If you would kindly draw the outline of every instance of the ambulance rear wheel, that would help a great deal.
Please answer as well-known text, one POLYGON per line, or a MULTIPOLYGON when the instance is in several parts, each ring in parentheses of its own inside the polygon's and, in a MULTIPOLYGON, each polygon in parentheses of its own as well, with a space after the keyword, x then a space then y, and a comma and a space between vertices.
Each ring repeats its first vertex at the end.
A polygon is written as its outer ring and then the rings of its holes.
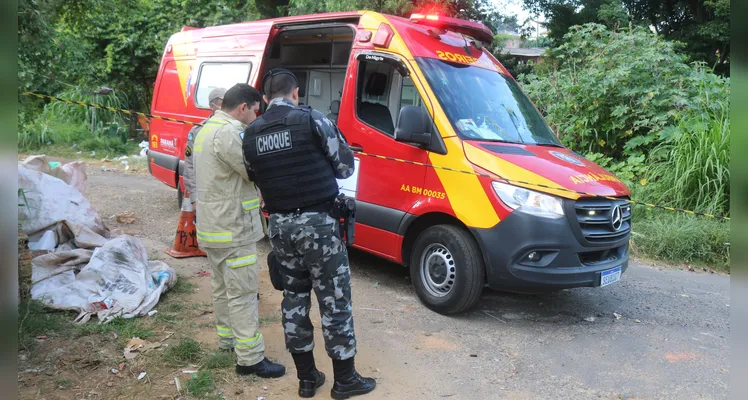
POLYGON ((465 311, 473 307, 478 301, 483 288, 485 278, 483 261, 479 247, 468 231, 452 225, 436 225, 423 231, 415 241, 410 262, 410 274, 417 294, 422 303, 430 309, 441 314, 452 314, 465 311))

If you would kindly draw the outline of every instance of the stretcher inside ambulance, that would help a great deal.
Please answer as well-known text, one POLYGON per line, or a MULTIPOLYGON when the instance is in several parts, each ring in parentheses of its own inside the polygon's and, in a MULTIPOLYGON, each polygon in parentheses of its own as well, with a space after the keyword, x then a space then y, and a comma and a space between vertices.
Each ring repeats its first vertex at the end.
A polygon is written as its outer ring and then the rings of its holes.
MULTIPOLYGON (((356 175, 340 182, 342 192, 357 200, 355 247, 408 267, 419 299, 432 310, 446 314, 465 311, 476 304, 484 287, 523 292, 538 292, 585 286, 602 287, 618 281, 627 268, 632 209, 625 201, 631 192, 618 178, 565 147, 505 68, 484 47, 494 36, 483 24, 439 16, 415 15, 408 19, 364 11, 292 17, 200 29, 187 28, 172 37, 167 45, 154 94, 152 114, 198 121, 208 115, 206 94, 215 87, 229 87, 240 81, 260 87, 259 79, 267 69, 282 66, 295 72, 300 86, 300 102, 326 113, 338 126, 350 145, 363 150, 356 158, 356 175), (578 192, 612 197, 617 200, 578 194, 578 192)), ((149 157, 152 175, 173 187, 180 186, 184 145, 189 127, 153 120, 149 157)))

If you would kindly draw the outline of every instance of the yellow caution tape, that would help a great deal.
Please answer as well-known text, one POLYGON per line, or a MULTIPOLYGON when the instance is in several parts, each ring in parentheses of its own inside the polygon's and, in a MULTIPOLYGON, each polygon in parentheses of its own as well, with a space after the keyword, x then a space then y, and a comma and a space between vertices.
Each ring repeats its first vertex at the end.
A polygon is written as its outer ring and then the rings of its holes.
MULTIPOLYGON (((494 179, 499 179, 504 181, 510 183, 567 192, 589 197, 602 198, 615 201, 623 201, 629 204, 642 206, 664 210, 668 211, 729 221, 730 217, 722 216, 659 205, 597 194, 578 191, 529 182, 508 179, 494 174, 481 173, 469 170, 464 170, 430 164, 374 154, 367 153, 362 151, 353 150, 354 154, 397 162, 421 166, 494 179)), ((201 125, 203 124, 188 121, 142 113, 130 110, 118 109, 111 107, 60 98, 52 96, 24 91, 19 93, 28 96, 34 96, 40 98, 88 107, 92 107, 106 110, 114 112, 119 112, 128 115, 136 115, 152 119, 158 119, 172 122, 183 123, 193 125, 201 125)))

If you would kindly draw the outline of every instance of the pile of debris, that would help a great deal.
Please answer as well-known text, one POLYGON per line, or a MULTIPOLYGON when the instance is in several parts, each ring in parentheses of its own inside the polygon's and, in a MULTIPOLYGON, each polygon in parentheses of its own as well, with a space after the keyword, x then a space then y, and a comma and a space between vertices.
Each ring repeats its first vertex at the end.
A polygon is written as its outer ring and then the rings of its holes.
POLYGON ((113 235, 106 227, 96 211, 85 197, 87 178, 84 162, 78 161, 62 165, 51 163, 43 156, 33 156, 19 163, 19 247, 23 236, 27 236, 31 259, 30 297, 52 308, 79 311, 75 323, 85 323, 95 314, 102 323, 119 316, 127 318, 146 315, 158 302, 161 295, 176 284, 177 277, 173 268, 161 261, 149 261, 145 248, 138 238, 127 235, 113 235))

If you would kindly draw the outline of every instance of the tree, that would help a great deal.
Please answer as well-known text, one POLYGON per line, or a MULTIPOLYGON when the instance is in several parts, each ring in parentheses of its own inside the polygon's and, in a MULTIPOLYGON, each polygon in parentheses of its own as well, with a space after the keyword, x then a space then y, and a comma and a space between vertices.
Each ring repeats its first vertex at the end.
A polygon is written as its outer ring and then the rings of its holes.
POLYGON ((702 65, 689 65, 676 42, 666 40, 642 26, 612 31, 599 24, 587 24, 571 29, 563 39, 563 44, 553 49, 550 56, 536 68, 534 73, 520 77, 523 87, 567 145, 580 153, 600 153, 619 161, 632 156, 642 157, 660 140, 673 134, 675 126, 680 119, 689 114, 715 113, 729 104, 729 78, 718 77, 702 65))
MULTIPOLYGON (((259 0, 250 2, 239 0, 19 0, 18 8, 19 64, 19 89, 55 93, 71 85, 89 91, 104 85, 114 88, 129 99, 128 106, 145 111, 150 105, 153 85, 164 48, 170 36, 185 26, 202 27, 290 15, 350 10, 368 9, 405 17, 415 11, 439 10, 441 14, 483 22, 497 32, 503 27, 514 28, 517 20, 503 15, 487 0, 337 0, 259 0)), ((31 108, 23 111, 19 114, 32 115, 31 108)))
POLYGON ((557 46, 572 26, 588 23, 600 23, 612 28, 624 25, 628 22, 638 25, 650 27, 667 39, 680 41, 686 44, 684 49, 693 60, 704 61, 721 74, 729 75, 730 33, 729 21, 730 13, 729 0, 523 0, 526 8, 536 15, 543 14, 548 20, 549 36, 557 46))

